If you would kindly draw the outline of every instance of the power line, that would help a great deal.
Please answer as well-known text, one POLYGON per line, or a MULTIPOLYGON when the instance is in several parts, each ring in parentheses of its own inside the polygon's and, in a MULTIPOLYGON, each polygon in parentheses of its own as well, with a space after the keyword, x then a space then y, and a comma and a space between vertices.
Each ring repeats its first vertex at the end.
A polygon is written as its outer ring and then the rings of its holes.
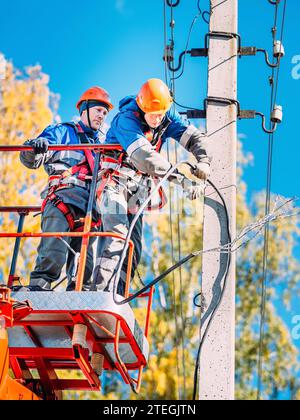
MULTIPOLYGON (((179 359, 179 355, 177 343, 177 331, 179 330, 178 325, 177 313, 176 302, 176 291, 175 272, 173 272, 172 275, 172 280, 173 286, 172 291, 173 303, 174 313, 175 325, 175 329, 176 357, 177 375, 178 381, 178 385, 179 385, 180 380, 179 359)), ((173 231, 172 205, 173 199, 172 201, 172 196, 171 185, 169 188, 169 226, 170 230, 171 250, 171 255, 172 263, 174 266, 175 262, 174 250, 173 231)), ((167 145, 167 156, 169 161, 170 161, 170 157, 169 142, 167 145)), ((181 397, 180 386, 178 386, 179 400, 181 399, 181 397)))
MULTIPOLYGON (((189 46, 190 38, 192 31, 194 25, 198 19, 201 15, 199 12, 194 18, 190 26, 187 39, 186 46, 184 52, 182 53, 183 55, 182 69, 179 75, 175 77, 173 74, 173 81, 176 80, 178 80, 183 74, 185 69, 185 65, 186 55, 188 51, 189 46)), ((182 65, 180 65, 179 70, 181 66, 182 65)))
MULTIPOLYGON (((176 7, 168 2, 167 3, 171 9, 171 20, 170 24, 171 30, 171 34, 170 45, 167 45, 166 34, 165 32, 165 38, 164 47, 165 55, 164 59, 166 64, 165 67, 165 78, 167 81, 167 68, 172 75, 168 84, 170 90, 174 90, 174 80, 178 80, 183 74, 185 69, 185 65, 186 55, 191 52, 188 49, 190 41, 190 37, 194 26, 199 17, 202 17, 206 24, 210 22, 204 18, 205 13, 206 14, 210 15, 210 12, 206 11, 202 12, 200 8, 200 0, 197 1, 198 14, 194 16, 190 26, 187 38, 185 50, 179 55, 179 64, 175 67, 171 66, 170 61, 173 61, 173 57, 175 44, 174 39, 174 30, 175 22, 173 18, 173 7, 176 7), (175 77, 175 72, 181 70, 180 74, 175 77)), ((164 15, 166 15, 166 0, 164 0, 164 15)), ((166 28, 166 23, 164 24, 165 28, 166 28)), ((175 98, 175 92, 174 95, 175 98)))
MULTIPOLYGON (((286 14, 286 0, 284 0, 283 18, 282 19, 280 41, 282 45, 284 31, 284 27, 286 14)), ((276 83, 274 97, 273 108, 275 104, 276 103, 277 93, 279 81, 278 78, 279 80, 280 64, 277 69, 276 83)), ((280 55, 279 58, 279 65, 280 63, 281 57, 280 55)))
MULTIPOLYGON (((180 312, 182 327, 182 358, 183 368, 184 376, 183 374, 184 382, 184 399, 186 399, 186 371, 185 348, 185 320, 183 312, 183 305, 182 298, 180 298, 180 312)), ((180 261, 182 257, 181 250, 181 229, 180 220, 178 212, 177 213, 177 232, 178 254, 178 258, 180 261)), ((184 296, 183 295, 183 285, 182 272, 182 268, 180 265, 179 270, 180 293, 180 297, 184 296)), ((175 162, 177 165, 178 161, 178 146, 176 142, 175 144, 175 162)), ((177 198, 177 203, 178 201, 178 196, 177 198)))
MULTIPOLYGON (((186 371, 185 348, 185 322, 183 314, 183 306, 182 299, 180 299, 180 305, 181 331, 180 331, 182 359, 183 381, 183 399, 186 400, 186 371)), ((170 230, 172 234, 171 240, 172 244, 172 258, 174 263, 173 225, 172 210, 172 194, 170 189, 169 192, 169 198, 170 202, 169 211, 169 216, 170 230)), ((174 38, 174 30, 175 24, 173 10, 174 5, 167 3, 170 7, 170 17, 171 39, 171 48, 173 48, 175 43, 174 38)), ((177 237, 179 260, 181 259, 181 230, 179 218, 179 215, 177 215, 177 237)), ((172 93, 172 96, 175 97, 175 83, 174 70, 171 69, 172 75, 170 78, 169 87, 172 93)), ((183 293, 183 289, 182 272, 180 267, 179 274, 180 295, 181 297, 183 293)), ((175 150, 176 164, 178 163, 177 148, 177 144, 175 144, 175 150)), ((170 157, 169 142, 167 146, 168 159, 170 162, 170 157)), ((166 17, 165 18, 165 43, 166 41, 166 17)), ((175 277, 173 272, 173 282, 175 287, 175 277)), ((165 64, 167 65, 169 70, 170 70, 168 63, 165 59, 165 64)), ((166 49, 166 42, 165 44, 165 51, 166 49)), ((164 12, 164 17, 166 14, 164 12)), ((176 312, 176 306, 175 309, 176 312)))
MULTIPOLYGON (((177 343, 178 320, 177 316, 176 299, 176 292, 175 271, 172 274, 172 296, 174 313, 175 331, 176 356, 176 369, 177 373, 178 393, 178 400, 182 399, 181 396, 180 378, 179 357, 179 353, 177 343)), ((174 249, 173 232, 172 209, 172 193, 170 188, 169 190, 169 226, 170 230, 171 250, 171 254, 172 264, 175 264, 174 249)), ((166 28, 167 24, 166 9, 166 0, 163 0, 164 6, 164 51, 166 51, 167 41, 167 32, 166 28)), ((167 60, 165 60, 165 81, 167 85, 169 85, 168 78, 168 74, 169 70, 167 60)), ((170 160, 169 142, 167 145, 167 152, 168 160, 170 160)))
MULTIPOLYGON (((265 224, 264 237, 263 262, 262 290, 261 288, 261 306, 260 313, 261 317, 260 322, 259 343, 258 358, 258 367, 257 390, 257 400, 261 399, 262 385, 263 355, 263 351, 265 332, 266 303, 267 297, 266 293, 267 285, 267 270, 268 262, 269 240, 269 223, 265 224)), ((265 215, 269 214, 270 208, 271 189, 272 179, 273 146, 274 144, 274 133, 269 134, 268 150, 267 177, 265 211, 265 215)), ((279 78, 280 62, 281 64, 280 57, 279 58, 278 68, 272 68, 271 85, 270 113, 272 111, 276 102, 279 78), (275 70, 276 72, 276 81, 274 87, 274 80, 275 70)), ((274 20, 274 25, 272 29, 273 39, 273 44, 276 39, 278 12, 278 2, 276 5, 274 20)), ((285 19, 286 11, 286 0, 284 0, 284 6, 281 30, 281 43, 282 43, 285 19)), ((273 62, 274 64, 274 57, 273 62)))

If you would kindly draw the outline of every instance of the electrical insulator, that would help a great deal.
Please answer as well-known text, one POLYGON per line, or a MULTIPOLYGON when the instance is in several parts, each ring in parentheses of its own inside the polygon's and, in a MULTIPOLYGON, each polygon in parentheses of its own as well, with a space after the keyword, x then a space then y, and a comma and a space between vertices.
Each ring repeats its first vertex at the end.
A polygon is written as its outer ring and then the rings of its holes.
POLYGON ((171 45, 166 45, 164 51, 164 53, 163 60, 167 62, 172 62, 174 59, 173 53, 174 49, 173 51, 173 46, 171 45))
POLYGON ((271 115, 271 121, 274 123, 281 123, 282 121, 283 115, 282 106, 278 105, 275 105, 271 115))
POLYGON ((284 48, 281 42, 281 41, 278 40, 274 42, 273 54, 275 56, 273 57, 280 58, 278 57, 282 58, 285 54, 284 48))

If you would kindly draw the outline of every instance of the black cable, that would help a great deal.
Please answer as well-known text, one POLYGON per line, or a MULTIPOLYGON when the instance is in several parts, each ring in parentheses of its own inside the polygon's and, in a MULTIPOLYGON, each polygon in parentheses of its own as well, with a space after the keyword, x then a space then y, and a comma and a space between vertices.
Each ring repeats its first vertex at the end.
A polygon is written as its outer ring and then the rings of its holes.
MULTIPOLYGON (((163 17, 164 23, 164 51, 166 51, 167 43, 167 39, 166 22, 166 2, 167 1, 163 0, 163 6, 164 4, 163 11, 164 19, 163 17)), ((168 86, 168 75, 167 77, 168 70, 167 61, 165 58, 164 62, 165 78, 165 82, 168 86)))
POLYGON ((201 308, 201 300, 199 304, 198 305, 197 300, 197 299, 201 297, 203 295, 201 294, 203 293, 199 292, 194 296, 193 301, 193 305, 199 308, 201 308))
MULTIPOLYGON (((167 81, 166 71, 166 67, 174 74, 170 79, 170 82, 174 83, 174 80, 178 80, 182 76, 184 72, 186 55, 192 53, 188 49, 191 33, 194 25, 201 15, 203 19, 206 23, 210 23, 203 16, 207 14, 209 15, 211 14, 207 11, 202 12, 200 8, 200 0, 198 0, 197 5, 199 13, 194 17, 189 29, 185 50, 180 53, 178 61, 178 65, 176 67, 172 67, 170 63, 165 60, 165 77, 167 81), (180 70, 182 68, 181 72, 175 77, 174 73, 180 70)), ((173 8, 170 4, 171 8, 171 43, 172 49, 175 45, 174 41, 173 8)), ((165 40, 164 45, 165 51, 167 46, 166 41, 166 32, 165 34, 165 40)), ((165 0, 164 1, 164 18, 166 13, 165 8, 165 0)), ((166 23, 164 23, 164 30, 166 31, 166 23)), ((173 90, 172 86, 169 90, 173 90)))
POLYGON ((179 64, 175 67, 173 67, 169 64, 171 63, 168 63, 168 67, 170 71, 175 72, 177 72, 182 66, 182 62, 183 56, 185 60, 185 54, 190 54, 191 52, 191 51, 186 49, 185 51, 184 49, 184 51, 180 53, 178 63, 179 64))
POLYGON ((202 11, 200 7, 200 0, 197 0, 197 7, 200 15, 201 13, 202 15, 202 11))
POLYGON ((168 6, 172 8, 178 6, 180 2, 180 0, 176 0, 176 2, 174 3, 170 0, 166 0, 168 6))
MULTIPOLYGON (((184 350, 185 350, 185 321, 183 311, 183 303, 181 298, 180 301, 180 313, 182 328, 181 337, 182 335, 182 360, 183 370, 184 388, 183 386, 184 392, 184 399, 186 399, 186 362, 184 350)), ((180 223, 179 212, 177 212, 177 232, 178 252, 178 256, 179 260, 180 260, 182 256, 181 251, 181 227, 180 223)), ((180 296, 183 296, 183 283, 181 265, 179 268, 179 276, 180 292, 180 296)), ((179 160, 178 157, 178 144, 179 143, 175 142, 175 162, 177 165, 179 160)))
POLYGON ((199 12, 196 16, 194 16, 193 20, 190 26, 187 39, 185 50, 180 54, 179 59, 179 63, 177 67, 175 68, 171 68, 169 65, 169 69, 173 71, 174 72, 178 71, 181 67, 182 65, 182 70, 180 74, 175 77, 173 76, 173 81, 176 80, 177 80, 183 75, 184 71, 185 64, 186 54, 190 54, 191 52, 192 51, 188 50, 190 39, 193 27, 196 22, 201 15, 199 12))
MULTIPOLYGON (((123 262, 125 253, 129 243, 129 239, 136 220, 139 214, 137 213, 127 235, 123 252, 119 263, 119 267, 114 282, 114 302, 118 305, 126 304, 135 299, 163 279, 169 274, 193 258, 200 255, 200 251, 191 253, 166 270, 165 272, 161 274, 144 287, 135 293, 121 301, 117 301, 115 297, 117 285, 116 280, 120 274, 120 268, 123 262)), ((194 379, 194 396, 196 395, 198 371, 201 349, 205 340, 211 323, 222 301, 227 283, 227 278, 231 261, 231 237, 229 223, 229 217, 227 207, 224 199, 222 195, 215 185, 209 180, 207 181, 217 193, 223 204, 225 212, 228 237, 228 256, 224 279, 223 289, 221 293, 220 298, 212 313, 202 338, 200 342, 196 360, 194 379)), ((194 168, 192 164, 188 162, 183 162, 170 168, 170 169, 158 184, 156 188, 159 188, 160 184, 164 182, 177 168, 180 164, 185 163, 193 169, 194 168)), ((147 199, 142 206, 140 210, 141 212, 147 204, 147 199)))
MULTIPOLYGON (((170 24, 171 30, 171 43, 173 49, 175 44, 174 37, 174 29, 175 23, 174 18, 173 5, 172 5, 170 10, 171 16, 171 20, 170 24)), ((170 86, 173 97, 175 97, 175 90, 174 75, 174 71, 171 70, 172 74, 172 75, 170 78, 170 86)))
POLYGON ((197 7, 201 16, 205 23, 209 24, 210 23, 208 18, 207 20, 204 16, 204 15, 208 15, 210 18, 210 12, 208 11, 203 11, 203 13, 200 7, 200 0, 198 0, 197 3, 197 7))
MULTIPOLYGON (((226 268, 224 276, 224 281, 222 290, 220 296, 219 300, 216 305, 207 324, 206 328, 202 337, 199 344, 198 352, 197 352, 195 368, 194 373, 194 379, 193 400, 197 399, 196 398, 197 389, 198 381, 198 374, 200 363, 200 359, 201 351, 209 330, 211 324, 223 299, 226 288, 229 271, 231 260, 231 252, 229 247, 228 256, 226 268)), ((222 202, 224 208, 226 219, 226 226, 228 238, 228 243, 230 244, 232 240, 231 238, 229 217, 228 210, 224 199, 222 195, 217 188, 210 180, 206 180, 214 189, 222 202)))
MULTIPOLYGON (((192 252, 170 267, 165 271, 142 288, 127 298, 118 303, 119 305, 123 305, 130 302, 135 299, 139 296, 144 293, 153 286, 162 280, 175 270, 180 267, 191 259, 199 256, 199 254, 192 252)), ((227 208, 224 200, 222 195, 215 185, 209 180, 206 181, 214 188, 216 192, 219 196, 224 206, 226 214, 227 224, 227 229, 229 234, 228 236, 229 240, 228 242, 230 245, 231 239, 229 228, 229 218, 227 208)))
POLYGON ((181 108, 186 109, 195 110, 195 108, 193 107, 188 106, 179 104, 173 97, 173 102, 178 106, 181 108))
MULTIPOLYGON (((194 396, 196 392, 197 375, 198 373, 200 355, 202 347, 206 338, 210 325, 222 301, 226 288, 227 282, 227 278, 229 270, 231 259, 231 254, 229 250, 228 254, 228 258, 224 278, 224 282, 222 291, 218 302, 215 307, 209 320, 206 328, 200 343, 197 355, 195 368, 194 381, 194 396)), ((191 259, 199 255, 200 254, 191 253, 183 258, 175 264, 170 267, 163 273, 154 279, 144 287, 138 291, 127 298, 122 300, 119 304, 124 304, 128 303, 147 291, 150 288, 162 280, 168 275, 191 259)), ((231 244, 231 236, 229 222, 229 217, 227 207, 224 199, 222 195, 219 191, 217 187, 209 180, 206 181, 213 187, 220 198, 224 207, 226 218, 226 225, 228 237, 228 243, 231 244)))
MULTIPOLYGON (((125 241, 124 247, 122 252, 121 257, 118 263, 116 271, 116 275, 114 276, 113 289, 113 297, 114 301, 117 305, 121 305, 128 302, 128 298, 121 301, 117 300, 117 287, 121 273, 121 268, 126 256, 126 252, 128 249, 131 235, 135 225, 137 219, 144 210, 151 199, 152 194, 156 193, 165 181, 174 173, 178 170, 178 167, 184 164, 188 166, 192 169, 194 169, 194 165, 187 161, 183 161, 170 167, 170 168, 166 173, 159 181, 155 187, 153 191, 145 201, 141 205, 130 225, 125 241)), ((191 254, 190 258, 196 255, 191 254)), ((183 264, 182 260, 180 263, 183 264)), ((149 288, 147 286, 146 290, 149 288)), ((139 292, 142 293, 142 291, 139 292)))
POLYGON ((185 263, 196 256, 199 256, 192 253, 190 253, 190 254, 183 258, 179 261, 170 267, 163 273, 161 274, 146 285, 141 289, 127 298, 118 303, 121 305, 128 303, 147 291, 150 288, 162 280, 168 275, 185 263))
POLYGON ((209 24, 210 22, 209 18, 210 18, 210 13, 211 12, 205 11, 202 13, 202 17, 205 22, 205 23, 209 24), (205 18, 204 15, 208 15, 209 17, 208 19, 205 18))

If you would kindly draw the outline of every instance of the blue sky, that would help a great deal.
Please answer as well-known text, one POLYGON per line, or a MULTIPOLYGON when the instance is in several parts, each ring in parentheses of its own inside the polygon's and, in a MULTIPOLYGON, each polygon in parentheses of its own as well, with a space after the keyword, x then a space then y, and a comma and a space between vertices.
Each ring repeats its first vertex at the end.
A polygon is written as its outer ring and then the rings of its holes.
MULTIPOLYGON (((50 88, 61 95, 59 112, 63 120, 69 120, 76 112, 74 105, 83 90, 93 85, 101 85, 109 91, 115 105, 124 95, 136 93, 140 85, 149 77, 164 78, 163 53, 163 0, 142 1, 136 0, 88 0, 84 3, 79 0, 48 0, 41 3, 37 0, 27 2, 17 0, 1 4, 0 49, 18 68, 39 63, 50 78, 50 88)), ((300 147, 298 137, 298 98, 300 91, 300 81, 292 77, 293 64, 292 59, 300 54, 300 38, 297 25, 300 20, 300 6, 298 0, 288 0, 284 40, 286 55, 281 64, 277 102, 283 106, 284 119, 275 136, 273 178, 272 188, 274 192, 291 196, 300 193, 297 171, 300 147)), ((259 54, 255 57, 246 57, 239 60, 239 74, 238 97, 243 109, 255 109, 269 115, 269 103, 270 91, 268 80, 271 71, 265 64, 263 55, 259 54)), ((267 0, 250 2, 240 0, 239 5, 239 31, 244 46, 257 46, 271 51, 271 27, 273 23, 274 9, 267 0), (248 6, 257 2, 257 6, 248 6)), ((253 151, 256 163, 245 171, 250 193, 265 188, 265 179, 268 136, 261 131, 260 119, 239 122, 239 132, 244 135, 243 142, 246 150, 253 151)), ((177 102, 201 108, 206 92, 207 59, 187 56, 184 75, 178 81, 176 86, 177 102)), ((191 21, 197 13, 196 0, 181 0, 179 6, 174 8, 175 28, 175 55, 184 50, 191 21)), ((189 47, 203 47, 203 36, 207 31, 207 26, 200 18, 194 26, 189 47)), ((207 9, 208 1, 201 0, 200 6, 207 9)), ((169 22, 169 7, 167 21, 169 22)))
MULTIPOLYGON (((38 0, 15 0, 1 3, 0 51, 19 68, 39 63, 50 78, 50 89, 61 95, 59 113, 63 121, 71 119, 76 113, 75 104, 83 91, 92 85, 100 85, 108 90, 115 106, 124 95, 136 93, 143 82, 150 77, 164 78, 164 65, 162 59, 164 42, 163 21, 163 0, 71 0, 46 0, 42 3, 38 0)), ((283 106, 284 118, 275 135, 272 192, 289 196, 300 195, 299 178, 299 116, 300 72, 295 69, 296 61, 300 62, 300 37, 299 33, 300 11, 300 0, 288 0, 285 30, 283 39, 286 54, 281 64, 277 103, 283 106)), ((269 115, 270 88, 268 80, 271 70, 266 65, 262 53, 254 57, 239 58, 238 98, 242 109, 255 109, 269 115)), ((272 44, 271 29, 273 24, 274 8, 267 0, 239 1, 239 30, 243 46, 255 46, 266 49, 271 53, 272 44)), ((244 148, 254 154, 254 165, 246 169, 245 177, 250 195, 265 188, 268 136, 262 131, 260 119, 239 121, 238 131, 243 135, 244 148)), ((177 102, 194 107, 202 107, 206 92, 207 59, 187 56, 184 75, 176 83, 177 102)), ((190 24, 197 12, 197 0, 181 0, 179 6, 174 8, 175 28, 175 57, 184 49, 190 24)), ((209 30, 200 18, 195 25, 191 36, 190 47, 204 47, 204 34, 209 30)), ((200 0, 200 7, 208 9, 208 0, 200 0)), ((167 22, 170 21, 170 9, 167 7, 167 22)), ((280 11, 284 7, 281 0, 280 11)), ((114 109, 109 119, 116 113, 114 109)))

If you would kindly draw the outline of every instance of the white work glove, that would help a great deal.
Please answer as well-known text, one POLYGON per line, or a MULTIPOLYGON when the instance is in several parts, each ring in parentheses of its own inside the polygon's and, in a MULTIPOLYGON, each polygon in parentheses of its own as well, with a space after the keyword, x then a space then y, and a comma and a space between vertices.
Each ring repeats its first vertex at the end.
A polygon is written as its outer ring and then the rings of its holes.
POLYGON ((182 182, 183 191, 185 192, 187 198, 191 200, 194 200, 200 198, 204 193, 204 185, 196 184, 198 183, 193 182, 187 178, 184 178, 184 180, 182 182))
POLYGON ((209 163, 203 162, 198 162, 192 170, 191 168, 191 173, 201 180, 206 181, 210 175, 210 167, 209 163))

